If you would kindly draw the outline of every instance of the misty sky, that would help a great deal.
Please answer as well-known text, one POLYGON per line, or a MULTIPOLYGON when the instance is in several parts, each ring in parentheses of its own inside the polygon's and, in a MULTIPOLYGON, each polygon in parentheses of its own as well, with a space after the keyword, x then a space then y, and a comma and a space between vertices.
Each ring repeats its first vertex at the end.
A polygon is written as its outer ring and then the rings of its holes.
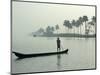
POLYGON ((70 21, 74 19, 76 20, 81 16, 87 15, 89 18, 90 20, 92 16, 95 16, 95 7, 91 6, 83 6, 69 5, 53 4, 37 3, 20 2, 13 2, 12 5, 12 17, 13 21, 12 19, 13 31, 14 33, 17 37, 17 33, 19 36, 19 32, 20 34, 23 33, 21 34, 25 33, 27 34, 33 32, 31 31, 35 31, 40 28, 40 27, 45 28, 48 26, 55 26, 57 24, 61 27, 63 27, 63 23, 66 18, 66 20, 70 20, 70 21))

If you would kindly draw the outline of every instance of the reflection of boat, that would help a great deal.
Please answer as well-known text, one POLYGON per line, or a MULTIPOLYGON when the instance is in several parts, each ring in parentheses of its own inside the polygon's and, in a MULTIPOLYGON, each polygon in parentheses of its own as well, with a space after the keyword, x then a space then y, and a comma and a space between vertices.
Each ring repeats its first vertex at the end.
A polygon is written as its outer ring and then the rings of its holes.
POLYGON ((19 58, 26 58, 33 57, 42 56, 46 56, 58 54, 63 54, 68 52, 68 49, 66 49, 66 50, 58 52, 54 52, 44 53, 32 54, 25 54, 16 52, 12 52, 19 58))

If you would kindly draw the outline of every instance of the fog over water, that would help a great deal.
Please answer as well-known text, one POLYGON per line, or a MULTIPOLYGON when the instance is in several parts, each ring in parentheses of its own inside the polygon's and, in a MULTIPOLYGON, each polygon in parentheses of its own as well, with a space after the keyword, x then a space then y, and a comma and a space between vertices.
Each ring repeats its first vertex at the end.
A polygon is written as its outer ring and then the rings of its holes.
POLYGON ((12 15, 13 21, 13 32, 15 36, 23 35, 23 33, 29 34, 27 33, 33 32, 40 28, 40 27, 45 28, 48 26, 55 26, 57 23, 60 27, 62 32, 65 32, 65 27, 63 25, 64 20, 71 20, 75 19, 76 20, 81 16, 87 15, 89 18, 90 19, 93 17, 91 16, 95 16, 95 7, 88 6, 84 6, 68 5, 52 4, 39 3, 35 3, 21 2, 15 2, 11 3, 13 4, 12 8, 13 16, 12 15))
MULTIPOLYGON (((40 27, 45 28, 48 26, 53 26, 57 24, 59 25, 61 29, 59 31, 59 33, 62 32, 66 32, 65 26, 64 28, 63 23, 65 19, 70 20, 77 19, 81 16, 87 15, 89 19, 90 20, 92 16, 95 16, 95 7, 87 6, 66 5, 54 4, 36 3, 18 2, 12 2, 12 51, 14 51, 28 54, 29 53, 37 53, 52 52, 56 52, 57 50, 56 41, 57 37, 35 37, 28 35, 31 33, 35 31, 40 28, 40 27)), ((68 47, 69 51, 68 54, 56 55, 43 57, 29 58, 24 59, 20 60, 16 60, 17 58, 13 53, 12 55, 12 72, 14 73, 18 73, 37 72, 51 71, 70 70, 87 69, 91 69, 95 68, 95 38, 84 38, 66 37, 60 37, 61 43, 61 50, 67 49, 68 47)), ((84 31, 84 27, 83 25, 83 29, 84 31)))

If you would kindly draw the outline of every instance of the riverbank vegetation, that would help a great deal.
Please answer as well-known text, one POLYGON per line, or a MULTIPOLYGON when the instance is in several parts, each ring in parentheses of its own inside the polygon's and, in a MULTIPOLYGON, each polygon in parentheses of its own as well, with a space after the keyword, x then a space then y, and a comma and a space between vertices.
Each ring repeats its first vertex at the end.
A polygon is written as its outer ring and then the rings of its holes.
POLYGON ((34 36, 40 36, 51 37, 49 36, 54 37, 95 37, 96 35, 95 29, 96 27, 96 17, 94 16, 92 16, 90 20, 88 17, 89 16, 83 15, 85 16, 80 16, 77 20, 73 19, 74 20, 67 20, 67 19, 63 21, 63 24, 62 25, 56 24, 52 26, 48 26, 45 28, 40 28, 36 31, 31 34, 34 36), (65 28, 65 32, 59 32, 61 31, 61 27, 64 27, 65 28))

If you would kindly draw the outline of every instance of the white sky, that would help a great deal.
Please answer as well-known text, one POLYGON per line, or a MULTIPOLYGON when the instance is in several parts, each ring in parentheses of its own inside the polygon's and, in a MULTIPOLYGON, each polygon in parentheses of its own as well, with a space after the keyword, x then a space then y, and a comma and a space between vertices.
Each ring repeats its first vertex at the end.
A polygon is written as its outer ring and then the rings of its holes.
POLYGON ((63 25, 63 23, 65 19, 68 20, 78 19, 78 17, 86 15, 90 18, 89 19, 91 19, 91 17, 95 15, 95 7, 89 6, 85 6, 69 5, 53 4, 37 3, 20 2, 19 2, 13 2, 13 6, 12 10, 13 18, 12 16, 13 20, 13 29, 15 32, 19 32, 21 33, 29 31, 30 32, 35 31, 39 28, 42 27, 44 28, 48 26, 48 25, 51 26, 55 26, 57 23, 61 28, 63 25))

